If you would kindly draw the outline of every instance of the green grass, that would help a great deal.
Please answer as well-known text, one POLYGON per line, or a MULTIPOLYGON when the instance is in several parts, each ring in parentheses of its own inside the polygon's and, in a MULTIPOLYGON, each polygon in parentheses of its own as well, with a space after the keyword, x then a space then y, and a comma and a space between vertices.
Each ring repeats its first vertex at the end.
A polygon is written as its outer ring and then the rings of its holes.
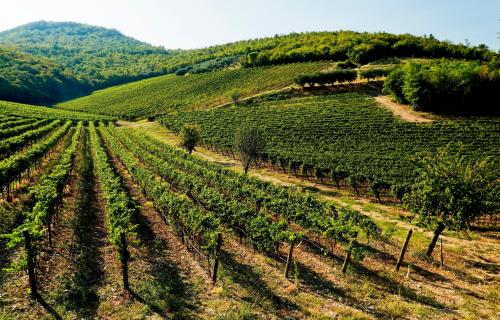
POLYGON ((172 74, 140 81, 95 92, 91 95, 59 104, 58 107, 62 109, 91 112, 114 115, 126 118, 133 118, 158 115, 175 110, 183 110, 189 108, 205 108, 230 102, 230 95, 232 91, 237 90, 241 93, 242 98, 261 92, 284 87, 293 83, 294 78, 298 73, 317 71, 325 67, 329 63, 318 62, 314 63, 300 63, 265 67, 234 69, 201 74, 195 74, 183 76, 177 76, 172 74))

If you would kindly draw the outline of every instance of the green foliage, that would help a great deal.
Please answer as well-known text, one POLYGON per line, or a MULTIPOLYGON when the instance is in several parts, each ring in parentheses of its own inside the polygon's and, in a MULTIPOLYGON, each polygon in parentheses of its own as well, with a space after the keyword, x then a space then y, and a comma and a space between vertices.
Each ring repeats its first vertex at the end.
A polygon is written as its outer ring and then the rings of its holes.
POLYGON ((344 61, 348 58, 351 62, 362 64, 377 60, 398 57, 455 58, 473 60, 490 60, 495 54, 484 45, 472 47, 461 44, 455 44, 445 41, 440 41, 431 36, 420 37, 407 34, 397 35, 385 33, 364 33, 349 31, 335 31, 333 32, 312 32, 296 33, 252 40, 242 41, 200 49, 185 51, 168 59, 167 67, 175 69, 189 65, 194 65, 214 58, 241 56, 240 63, 244 66, 256 66, 287 63, 331 60, 336 61, 344 61))
POLYGON ((233 89, 227 93, 227 95, 231 100, 233 103, 238 104, 239 102, 239 101, 243 95, 243 93, 241 90, 237 89, 233 89))
POLYGON ((168 75, 98 91, 89 96, 59 104, 58 107, 64 109, 106 114, 129 118, 145 116, 154 116, 172 112, 178 110, 207 108, 231 102, 229 93, 236 89, 240 91, 243 96, 247 96, 268 90, 285 87, 293 82, 293 78, 299 73, 317 71, 325 67, 326 63, 320 62, 316 63, 303 63, 266 67, 251 68, 219 71, 205 74, 194 74, 181 77, 173 75, 168 75))
POLYGON ((103 191, 103 196, 106 202, 105 206, 106 216, 106 221, 109 231, 108 231, 110 240, 118 249, 118 256, 121 261, 127 260, 128 252, 124 246, 120 237, 123 232, 126 234, 132 232, 135 227, 132 223, 133 217, 137 209, 136 205, 132 198, 126 192, 122 181, 111 165, 108 157, 100 139, 97 134, 94 123, 90 121, 89 125, 90 141, 94 164, 94 171, 101 184, 103 191))
POLYGON ((417 174, 409 192, 404 197, 405 206, 416 214, 420 222, 426 225, 441 223, 447 228, 462 230, 467 229, 471 220, 482 214, 500 211, 500 187, 495 170, 495 163, 490 159, 471 161, 466 158, 460 153, 456 153, 449 147, 438 150, 436 154, 430 153, 419 155, 417 174))
POLYGON ((0 78, 0 99, 31 103, 50 103, 88 93, 93 90, 134 80, 166 73, 164 61, 172 54, 163 48, 152 46, 128 37, 115 30, 68 22, 57 23, 40 21, 21 26, 0 33, 0 68, 3 78, 0 78))
MULTIPOLYGON (((15 136, 5 139, 0 140, 0 159, 7 157, 24 147, 30 143, 45 135, 55 128, 60 124, 60 120, 54 120, 48 124, 34 129, 25 131, 19 135, 15 136)), ((1 130, 0 133, 1 136, 1 130)))
POLYGON ((38 57, 20 51, 10 47, 0 47, 0 100, 8 100, 29 103, 44 104, 71 98, 88 93, 90 92, 89 87, 78 80, 74 74, 66 69, 63 65, 43 57, 38 57))
POLYGON ((372 69, 362 70, 359 73, 360 78, 369 79, 367 80, 374 79, 384 77, 385 77, 389 74, 391 70, 387 69, 371 68, 372 69))
POLYGON ((449 61, 442 60, 434 63, 409 63, 392 73, 388 78, 384 86, 385 92, 393 95, 397 100, 411 104, 415 109, 420 110, 447 113, 453 112, 464 113, 479 113, 498 114, 499 110, 496 106, 499 97, 498 90, 500 86, 500 70, 477 62, 449 61))
MULTIPOLYGON (((96 115, 88 113, 70 111, 38 106, 29 105, 11 102, 0 101, 0 116, 8 117, 12 117, 11 120, 19 120, 19 118, 25 119, 27 118, 31 119, 36 118, 45 121, 49 119, 73 120, 76 121, 81 120, 85 121, 98 120, 114 120, 117 118, 101 115, 96 115)), ((1 129, 7 129, 3 124, 1 129)))
POLYGON ((24 151, 13 155, 0 161, 0 190, 2 191, 9 186, 9 184, 19 178, 21 174, 30 168, 36 165, 36 162, 51 149, 52 149, 68 130, 71 125, 71 121, 67 121, 64 125, 47 137, 36 143, 30 146, 24 151))
POLYGON ((239 153, 243 163, 246 174, 251 163, 259 159, 266 145, 266 139, 262 130, 257 127, 246 126, 239 129, 235 138, 235 146, 239 153))
POLYGON ((395 100, 401 103, 408 103, 403 93, 404 77, 404 71, 400 68, 396 68, 394 71, 390 72, 384 82, 382 93, 386 94, 391 95, 395 100))
MULTIPOLYGON (((81 121, 74 131, 70 144, 61 157, 56 165, 45 175, 40 178, 39 182, 30 189, 30 193, 34 204, 32 210, 26 212, 23 223, 15 229, 9 234, 2 236, 9 239, 8 247, 14 247, 23 241, 23 231, 27 231, 31 238, 31 242, 34 247, 34 252, 39 252, 41 243, 47 231, 47 227, 51 222, 51 218, 55 213, 62 199, 64 189, 68 182, 76 153, 83 124, 81 121)), ((27 257, 23 255, 17 268, 27 268, 27 257)), ((71 124, 68 121, 67 125, 71 124)))
MULTIPOLYGON (((355 211, 348 211, 334 207, 308 194, 304 194, 299 191, 276 186, 223 168, 219 165, 189 156, 186 152, 161 143, 151 138, 124 131, 115 130, 111 131, 133 155, 126 156, 136 157, 151 171, 168 183, 161 184, 157 181, 153 190, 163 187, 174 186, 176 190, 183 190, 193 203, 214 214, 220 221, 241 234, 245 234, 257 249, 274 254, 276 246, 288 242, 299 242, 303 234, 292 231, 288 226, 288 220, 294 221, 311 232, 328 235, 327 230, 334 232, 338 241, 345 241, 359 229, 372 234, 378 234, 376 225, 368 218, 355 211)), ((128 168, 134 174, 144 169, 134 169, 133 160, 128 168)), ((201 224, 193 221, 188 226, 195 226, 201 224)), ((205 221, 214 221, 211 217, 205 221)), ((155 201, 157 208, 159 203, 155 201)), ((169 209, 176 213, 175 209, 169 209)), ((155 193, 151 192, 153 198, 155 193)))
POLYGON ((357 79, 357 70, 339 69, 337 70, 327 71, 314 73, 302 74, 296 76, 295 81, 298 85, 305 86, 305 85, 314 86, 315 84, 322 85, 332 84, 336 83, 349 82, 349 83, 357 79))
POLYGON ((197 145, 201 138, 201 129, 199 125, 193 124, 186 124, 182 127, 181 131, 182 141, 182 146, 191 154, 195 147, 197 145))
MULTIPOLYGON (((365 95, 353 93, 326 95, 274 101, 263 101, 243 106, 230 106, 208 110, 181 111, 160 118, 160 123, 177 133, 184 123, 197 123, 203 128, 202 137, 204 144, 215 145, 225 150, 236 149, 234 142, 234 133, 244 125, 259 127, 266 133, 267 143, 263 156, 278 169, 292 167, 297 171, 304 163, 313 168, 325 169, 325 179, 333 179, 332 183, 346 182, 348 176, 353 175, 390 184, 394 195, 400 198, 406 189, 406 185, 414 180, 416 167, 413 155, 423 151, 433 152, 451 141, 460 141, 464 146, 464 155, 469 159, 475 159, 491 156, 497 165, 500 154, 498 122, 494 120, 480 119, 443 120, 425 124, 404 122, 394 117, 390 111, 377 106, 373 98, 365 95)), ((390 193, 386 186, 379 191, 386 194, 390 193)))

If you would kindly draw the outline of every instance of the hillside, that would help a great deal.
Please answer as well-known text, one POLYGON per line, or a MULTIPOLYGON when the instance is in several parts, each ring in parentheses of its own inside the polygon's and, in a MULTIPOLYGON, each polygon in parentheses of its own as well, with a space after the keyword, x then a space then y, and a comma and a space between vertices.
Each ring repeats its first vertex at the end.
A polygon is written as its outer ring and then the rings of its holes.
POLYGON ((57 107, 63 109, 113 115, 124 118, 151 117, 172 111, 197 108, 207 108, 231 102, 231 95, 236 93, 240 98, 274 89, 279 89, 292 84, 296 75, 301 73, 318 71, 330 65, 325 62, 315 62, 313 63, 301 63, 262 67, 231 69, 202 74, 191 74, 183 76, 167 75, 101 90, 87 96, 58 104, 57 107))
POLYGON ((445 58, 486 61, 497 55, 483 44, 473 47, 439 40, 431 35, 422 37, 406 34, 373 33, 348 31, 334 31, 332 32, 313 32, 293 33, 285 35, 240 41, 198 49, 185 51, 168 59, 167 66, 169 70, 175 70, 181 67, 190 72, 198 72, 201 63, 206 66, 215 65, 223 59, 233 58, 244 66, 253 66, 312 61, 341 61, 348 60, 359 65, 379 60, 388 59, 396 57, 445 58))
POLYGON ((487 61, 497 56, 484 45, 474 47, 437 40, 432 36, 421 37, 406 34, 398 35, 383 33, 364 33, 348 31, 295 33, 265 38, 241 41, 192 50, 167 50, 161 47, 155 47, 124 35, 116 30, 70 22, 51 22, 39 21, 0 32, 0 56, 4 56, 0 69, 3 99, 12 101, 41 104, 53 103, 90 93, 95 90, 136 80, 169 73, 184 74, 206 73, 236 66, 249 67, 301 62, 324 61, 348 61, 359 66, 371 62, 398 59, 394 57, 446 58, 487 61), (53 69, 57 64, 58 74, 50 76, 45 69, 53 69), (20 56, 15 60, 6 56, 13 54, 20 56), (31 81, 25 76, 27 72, 34 77, 31 81))
POLYGON ((178 111, 159 118, 160 122, 178 134, 184 124, 195 123, 200 125, 204 144, 220 148, 223 152, 236 151, 235 142, 235 132, 245 125, 252 125, 264 129, 268 143, 263 158, 273 163, 277 170, 285 170, 295 175, 329 179, 333 181, 337 173, 346 184, 348 179, 357 179, 361 185, 377 181, 386 185, 387 192, 392 185, 394 190, 410 182, 414 177, 415 155, 424 151, 434 152, 449 143, 456 143, 455 148, 463 148, 466 155, 470 158, 490 157, 500 160, 500 122, 489 119, 442 120, 421 124, 402 121, 394 117, 392 113, 378 105, 371 95, 355 93, 339 93, 334 94, 284 99, 284 96, 264 96, 252 102, 228 106, 211 110, 178 111))
POLYGON ((0 100, 8 100, 44 104, 59 100, 67 99, 88 93, 88 88, 77 79, 74 74, 70 72, 62 65, 46 58, 34 56, 9 47, 0 47, 0 100))
MULTIPOLYGON (((6 48, 12 53, 22 57, 19 62, 10 58, 0 65, 0 72, 9 88, 3 98, 15 101, 37 103, 49 103, 88 93, 96 89, 165 73, 164 66, 165 59, 169 56, 169 52, 162 48, 152 46, 126 36, 115 30, 108 29, 75 23, 60 23, 39 21, 9 30, 0 32, 0 49, 6 48), (71 84, 64 83, 50 84, 51 79, 56 78, 38 69, 43 68, 51 69, 53 65, 57 65, 60 73, 70 78, 71 84), (46 83, 45 87, 21 77, 16 79, 16 73, 26 72, 24 66, 28 63, 34 66, 29 72, 46 83), (25 95, 24 91, 31 91, 31 95, 25 95), (75 81, 78 85, 75 89, 75 81)), ((4 49, 2 55, 6 54, 4 49)))
MULTIPOLYGON (((105 120, 114 120, 117 118, 88 113, 76 112, 45 107, 18 103, 5 101, 0 101, 0 115, 7 117, 38 119, 61 119, 77 121, 82 120, 82 121, 105 120)), ((10 125, 7 123, 2 123, 2 125, 6 126, 10 125)))
POLYGON ((196 50, 167 50, 145 44, 113 30, 73 23, 38 22, 0 33, 0 99, 30 101, 33 105, 0 100, 0 319, 145 319, 262 320, 498 319, 500 292, 500 179, 499 56, 484 46, 471 47, 426 37, 348 31, 297 33, 225 44, 196 50))

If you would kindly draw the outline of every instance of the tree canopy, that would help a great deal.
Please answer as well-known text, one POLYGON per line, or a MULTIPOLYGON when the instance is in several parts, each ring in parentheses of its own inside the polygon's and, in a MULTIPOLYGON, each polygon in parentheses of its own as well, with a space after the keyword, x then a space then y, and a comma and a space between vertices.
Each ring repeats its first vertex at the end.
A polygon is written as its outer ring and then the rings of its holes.
POLYGON ((467 229, 471 220, 482 214, 498 212, 500 208, 500 184, 496 179, 493 160, 489 159, 470 161, 459 153, 452 154, 449 146, 439 150, 434 154, 430 153, 422 154, 418 162, 417 175, 408 193, 404 196, 403 200, 406 207, 416 214, 419 222, 428 226, 435 226, 434 236, 428 248, 427 255, 431 255, 437 240, 442 231, 446 228, 457 230, 467 229))

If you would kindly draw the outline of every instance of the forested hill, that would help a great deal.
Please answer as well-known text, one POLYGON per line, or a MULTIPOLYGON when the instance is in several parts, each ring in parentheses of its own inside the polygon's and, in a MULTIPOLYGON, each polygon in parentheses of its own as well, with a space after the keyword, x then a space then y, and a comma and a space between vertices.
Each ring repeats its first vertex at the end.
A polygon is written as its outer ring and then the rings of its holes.
POLYGON ((33 103, 49 103, 88 93, 97 89, 165 73, 164 64, 170 52, 160 47, 155 47, 126 36, 115 30, 69 22, 58 23, 40 21, 21 26, 0 33, 0 94, 3 99, 33 103), (76 89, 74 83, 78 84, 76 89))
POLYGON ((162 74, 173 73, 180 75, 188 73, 204 73, 235 66, 246 67, 317 61, 347 61, 343 64, 353 66, 396 57, 446 58, 481 61, 488 61, 499 56, 482 44, 475 47, 438 40, 431 35, 422 37, 405 34, 399 35, 384 33, 364 33, 348 31, 292 33, 287 35, 241 41, 192 50, 168 50, 150 45, 126 36, 116 30, 70 22, 51 22, 39 21, 8 30, 0 33, 0 99, 35 104, 49 104, 89 93, 95 90, 162 74))
POLYGON ((417 36, 406 34, 373 33, 348 31, 335 31, 331 32, 316 32, 294 33, 264 38, 241 41, 199 49, 186 51, 169 59, 167 65, 169 69, 177 69, 184 66, 186 72, 197 73, 200 69, 205 70, 211 65, 218 65, 231 59, 237 61, 244 66, 256 66, 299 62, 322 61, 342 61, 347 60, 359 65, 387 58, 398 57, 447 58, 470 60, 488 61, 498 56, 485 45, 471 46, 460 44, 455 44, 448 41, 441 41, 432 36, 417 36))

